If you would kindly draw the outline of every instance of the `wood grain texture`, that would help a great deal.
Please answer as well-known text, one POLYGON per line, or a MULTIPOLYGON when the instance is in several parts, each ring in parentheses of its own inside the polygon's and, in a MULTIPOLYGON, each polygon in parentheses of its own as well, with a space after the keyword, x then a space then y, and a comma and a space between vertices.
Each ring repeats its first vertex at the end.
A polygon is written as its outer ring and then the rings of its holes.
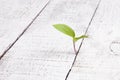
POLYGON ((10 1, 6 0, 0 0, 0 56, 4 53, 5 49, 6 51, 16 39, 23 31, 30 23, 39 12, 46 4, 49 1, 47 0, 28 0, 30 1, 26 0, 8 0, 10 1))
POLYGON ((120 17, 120 9, 119 11, 120 5, 120 1, 118 0, 113 0, 115 1, 109 0, 102 0, 102 1, 99 8, 88 31, 87 34, 90 35, 88 39, 85 39, 85 40, 78 56, 75 64, 72 70, 68 79, 69 80, 119 80, 120 78, 120 43, 119 45, 120 39, 120 17), (112 48, 112 52, 110 48, 110 46, 112 48), (112 42, 112 46, 111 44, 112 42))
POLYGON ((63 23, 67 24, 73 28, 77 33, 78 34, 83 34, 85 31, 93 14, 95 9, 98 2, 98 0, 68 0, 70 1, 62 0, 52 0, 50 4, 47 7, 37 19, 26 32, 17 42, 8 52, 3 58, 0 62, 0 80, 47 80, 65 80, 65 78, 71 66, 75 55, 72 48, 72 42, 69 37, 64 36, 53 28, 52 25, 52 24, 57 23, 63 23))

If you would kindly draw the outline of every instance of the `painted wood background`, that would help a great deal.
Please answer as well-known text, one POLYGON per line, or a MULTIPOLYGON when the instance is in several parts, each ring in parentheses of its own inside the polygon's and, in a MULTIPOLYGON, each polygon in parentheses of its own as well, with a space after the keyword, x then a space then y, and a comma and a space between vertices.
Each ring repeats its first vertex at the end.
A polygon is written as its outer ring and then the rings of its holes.
POLYGON ((120 80, 120 23, 120 1, 118 0, 61 0, 0 0, 0 80, 120 80), (90 37, 82 40, 77 43, 77 48, 81 47, 80 48, 80 52, 76 55, 74 54, 72 46, 72 42, 70 38, 65 36, 54 29, 52 25, 58 23, 62 23, 67 24, 73 28, 76 31, 77 35, 82 34, 86 34, 90 37))

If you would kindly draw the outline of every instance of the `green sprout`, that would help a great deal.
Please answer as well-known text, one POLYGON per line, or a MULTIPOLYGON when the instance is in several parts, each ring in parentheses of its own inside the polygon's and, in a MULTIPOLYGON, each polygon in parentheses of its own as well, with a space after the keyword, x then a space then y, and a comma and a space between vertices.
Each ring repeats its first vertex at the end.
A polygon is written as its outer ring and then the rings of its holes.
POLYGON ((77 54, 79 50, 76 50, 76 48, 75 43, 79 40, 84 38, 88 38, 88 36, 84 35, 82 35, 78 37, 76 37, 75 32, 74 30, 67 25, 65 24, 55 24, 53 25, 54 27, 55 28, 59 31, 71 37, 72 37, 73 45, 74 50, 75 54, 77 54))

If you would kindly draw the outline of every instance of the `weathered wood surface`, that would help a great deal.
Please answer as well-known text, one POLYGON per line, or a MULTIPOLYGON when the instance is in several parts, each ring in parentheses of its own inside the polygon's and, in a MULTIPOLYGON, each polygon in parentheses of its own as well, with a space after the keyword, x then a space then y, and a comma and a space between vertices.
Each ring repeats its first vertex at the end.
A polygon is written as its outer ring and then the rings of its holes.
POLYGON ((0 0, 0 57, 4 52, 4 51, 8 49, 15 41, 25 29, 26 27, 27 29, 27 27, 35 17, 43 8, 46 4, 47 4, 48 0, 0 0))
MULTIPOLYGON (((71 26, 72 26, 73 30, 74 28, 78 34, 82 34, 85 33, 90 21, 97 6, 99 0, 51 0, 50 4, 46 7, 46 8, 37 19, 24 34, 16 43, 7 53, 0 61, 0 80, 65 80, 67 74, 69 70, 70 69, 75 56, 75 54, 73 52, 72 46, 72 41, 70 41, 70 38, 67 38, 52 28, 52 24, 57 23, 65 23, 71 26)), ((20 29, 19 26, 18 29, 20 29)))
POLYGON ((119 36, 120 32, 120 1, 118 0, 102 0, 96 14, 90 27, 87 33, 89 36, 90 34, 90 38, 84 40, 83 45, 81 48, 80 52, 78 56, 75 64, 69 76, 68 80, 119 80, 120 78, 120 34, 119 36), (112 52, 111 50, 112 48, 112 52))

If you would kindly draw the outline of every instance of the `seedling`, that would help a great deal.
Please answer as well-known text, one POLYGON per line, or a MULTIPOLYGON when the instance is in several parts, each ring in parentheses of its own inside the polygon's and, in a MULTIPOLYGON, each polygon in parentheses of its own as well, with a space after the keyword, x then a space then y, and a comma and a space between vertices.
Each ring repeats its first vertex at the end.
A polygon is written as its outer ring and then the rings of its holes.
POLYGON ((77 54, 79 50, 76 49, 76 47, 75 43, 79 40, 84 38, 88 38, 88 36, 84 35, 82 35, 78 37, 76 37, 75 32, 72 28, 67 25, 63 24, 55 24, 53 25, 54 27, 55 28, 59 31, 71 37, 73 42, 73 46, 75 54, 77 54))

